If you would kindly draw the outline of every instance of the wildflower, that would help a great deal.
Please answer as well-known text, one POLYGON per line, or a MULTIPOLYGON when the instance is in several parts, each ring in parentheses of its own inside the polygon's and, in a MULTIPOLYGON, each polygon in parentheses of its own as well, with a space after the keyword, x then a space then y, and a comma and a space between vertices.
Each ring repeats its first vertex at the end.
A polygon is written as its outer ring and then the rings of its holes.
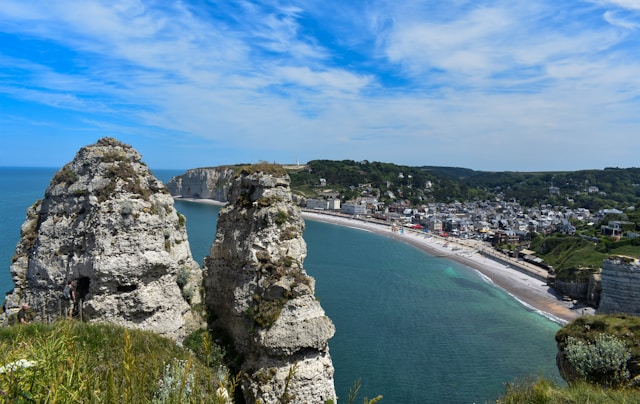
POLYGON ((0 374, 8 373, 13 372, 21 368, 24 369, 32 367, 36 365, 36 363, 37 362, 24 359, 20 359, 18 360, 10 363, 4 366, 0 366, 0 374))

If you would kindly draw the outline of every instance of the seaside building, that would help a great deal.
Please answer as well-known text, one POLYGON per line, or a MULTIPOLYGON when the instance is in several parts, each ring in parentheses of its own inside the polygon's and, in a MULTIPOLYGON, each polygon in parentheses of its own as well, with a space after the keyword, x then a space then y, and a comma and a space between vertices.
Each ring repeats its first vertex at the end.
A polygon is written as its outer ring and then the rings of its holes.
POLYGON ((339 199, 308 199, 306 202, 306 206, 308 209, 321 210, 340 210, 341 204, 339 199))
POLYGON ((351 215, 356 215, 365 214, 367 213, 366 206, 362 205, 354 204, 348 203, 350 204, 344 204, 341 209, 343 213, 351 215))

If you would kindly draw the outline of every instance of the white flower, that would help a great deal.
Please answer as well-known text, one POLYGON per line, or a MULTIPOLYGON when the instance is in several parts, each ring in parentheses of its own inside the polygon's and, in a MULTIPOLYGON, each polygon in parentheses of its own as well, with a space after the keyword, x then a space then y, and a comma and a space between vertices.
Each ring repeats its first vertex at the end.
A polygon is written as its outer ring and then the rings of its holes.
POLYGON ((37 362, 24 359, 20 359, 18 360, 10 363, 4 366, 0 366, 0 374, 9 373, 9 372, 13 372, 21 368, 25 369, 28 368, 32 367, 36 365, 36 363, 37 362))

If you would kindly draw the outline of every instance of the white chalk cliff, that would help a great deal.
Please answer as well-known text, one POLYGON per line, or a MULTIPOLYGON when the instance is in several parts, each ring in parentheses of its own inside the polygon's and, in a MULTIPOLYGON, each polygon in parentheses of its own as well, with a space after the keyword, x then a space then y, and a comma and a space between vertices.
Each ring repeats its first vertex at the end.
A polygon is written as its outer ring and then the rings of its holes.
POLYGON ((222 202, 226 202, 231 178, 234 176, 237 168, 221 166, 222 167, 200 168, 188 169, 184 174, 171 178, 167 185, 167 189, 172 196, 184 198, 205 199, 210 199, 222 202))

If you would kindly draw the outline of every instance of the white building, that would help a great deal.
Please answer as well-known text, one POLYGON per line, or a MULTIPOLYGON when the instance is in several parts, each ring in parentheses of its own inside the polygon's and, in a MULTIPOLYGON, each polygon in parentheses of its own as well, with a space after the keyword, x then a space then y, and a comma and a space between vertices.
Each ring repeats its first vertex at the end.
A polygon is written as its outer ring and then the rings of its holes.
POLYGON ((362 205, 350 204, 345 204, 343 205, 342 206, 342 212, 346 214, 355 215, 366 214, 366 206, 362 205))

